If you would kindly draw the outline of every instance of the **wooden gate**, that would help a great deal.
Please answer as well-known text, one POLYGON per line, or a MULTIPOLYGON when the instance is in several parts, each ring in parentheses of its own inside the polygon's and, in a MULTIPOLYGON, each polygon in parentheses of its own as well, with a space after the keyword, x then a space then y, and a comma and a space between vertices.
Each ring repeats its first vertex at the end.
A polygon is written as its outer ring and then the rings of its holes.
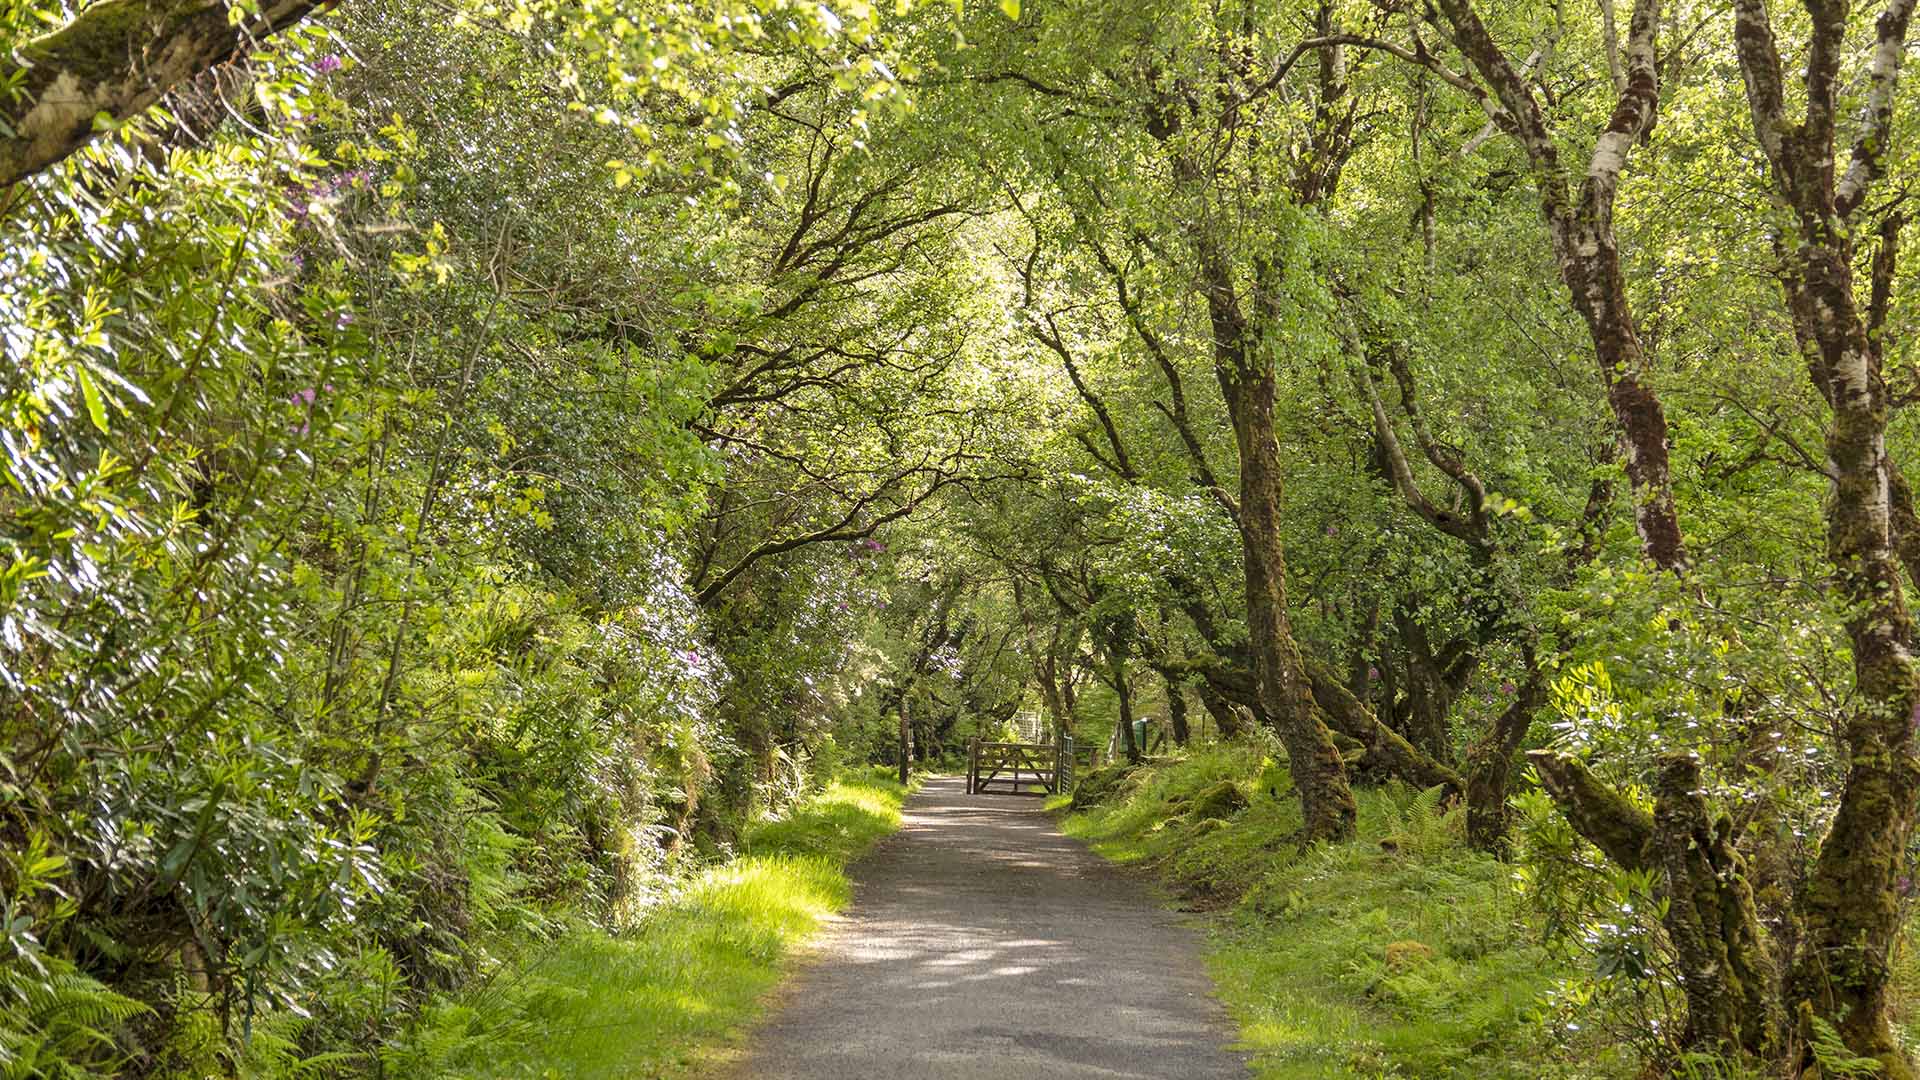
POLYGON ((1028 743, 984 742, 976 740, 970 744, 967 792, 971 794, 1001 793, 1019 795, 1056 795, 1061 789, 1062 772, 1061 765, 1062 747, 1052 743, 1028 743))

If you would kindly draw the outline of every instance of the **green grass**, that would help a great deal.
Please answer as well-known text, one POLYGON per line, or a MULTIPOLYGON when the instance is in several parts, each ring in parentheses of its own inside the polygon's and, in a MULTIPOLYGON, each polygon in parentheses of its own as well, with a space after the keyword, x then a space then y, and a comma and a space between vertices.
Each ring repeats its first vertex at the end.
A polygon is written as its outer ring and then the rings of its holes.
POLYGON ((787 955, 850 899, 846 864, 899 825, 904 789, 876 775, 837 781, 783 818, 751 828, 739 857, 701 873, 627 932, 616 934, 588 926, 574 929, 482 990, 436 1009, 412 1052, 413 1075, 432 1072, 489 1080, 637 1078, 672 1074, 701 1061, 718 1042, 756 1014, 763 997, 780 979, 787 955))
POLYGON ((1631 1076, 1631 1066, 1602 1047, 1549 1038, 1536 1019, 1541 999, 1564 973, 1538 944, 1515 892, 1509 866, 1466 849, 1459 839, 1459 811, 1439 813, 1435 798, 1400 787, 1362 791, 1359 839, 1301 854, 1291 841, 1300 819, 1282 772, 1245 749, 1214 749, 1130 774, 1104 805, 1066 818, 1065 828, 1113 860, 1147 866, 1192 904, 1218 912, 1210 927, 1209 965, 1222 999, 1237 1019, 1259 1076, 1273 1080, 1406 1077, 1490 1080, 1631 1076), (1240 783, 1252 804, 1225 822, 1182 812, 1195 795, 1224 779, 1240 783))

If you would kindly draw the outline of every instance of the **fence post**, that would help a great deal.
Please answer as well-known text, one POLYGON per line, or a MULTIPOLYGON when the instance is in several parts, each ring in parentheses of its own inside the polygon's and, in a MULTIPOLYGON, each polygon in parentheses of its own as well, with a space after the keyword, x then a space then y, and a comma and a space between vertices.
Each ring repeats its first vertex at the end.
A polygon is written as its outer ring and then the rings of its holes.
POLYGON ((969 795, 975 794, 978 781, 980 745, 980 738, 976 736, 969 739, 969 758, 966 790, 969 795))

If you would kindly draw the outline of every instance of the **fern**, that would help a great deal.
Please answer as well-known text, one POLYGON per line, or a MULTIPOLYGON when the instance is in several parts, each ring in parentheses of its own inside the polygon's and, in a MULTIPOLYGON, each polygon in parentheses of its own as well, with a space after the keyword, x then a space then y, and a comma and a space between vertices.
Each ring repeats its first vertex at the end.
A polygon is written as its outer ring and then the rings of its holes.
POLYGON ((1385 840, 1401 851, 1423 857, 1434 855, 1452 845, 1460 833, 1464 818, 1459 807, 1443 807, 1446 789, 1442 784, 1413 793, 1403 804, 1398 798, 1387 801, 1385 840))
POLYGON ((1823 1077, 1842 1078, 1861 1078, 1879 1076, 1882 1071, 1882 1064, 1875 1058, 1854 1056, 1831 1024, 1817 1017, 1807 1017, 1811 1022, 1810 1049, 1823 1077))
POLYGON ((245 1080, 304 1080, 344 1074, 351 1066, 366 1064, 369 1055, 351 1051, 330 1051, 304 1057, 300 1051, 300 1037, 312 1021, 290 1013, 277 1013, 264 1018, 254 1029, 246 1044, 238 1073, 245 1080))
POLYGON ((113 1029, 147 1011, 146 1005, 115 992, 56 958, 36 955, 39 970, 29 971, 17 963, 0 969, 0 1080, 39 1078, 81 1080, 116 1074, 120 1056, 113 1029))
POLYGON ((1409 804, 1408 811, 1410 817, 1431 818, 1438 815, 1446 790, 1445 785, 1436 785, 1417 793, 1409 804))

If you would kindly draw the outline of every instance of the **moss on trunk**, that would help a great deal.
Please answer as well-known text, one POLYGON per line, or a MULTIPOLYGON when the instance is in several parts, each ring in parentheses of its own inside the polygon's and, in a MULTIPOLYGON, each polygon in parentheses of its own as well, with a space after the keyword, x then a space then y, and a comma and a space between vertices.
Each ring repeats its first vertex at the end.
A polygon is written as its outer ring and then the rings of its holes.
POLYGON ((166 93, 249 48, 255 42, 303 19, 319 5, 313 0, 267 0, 254 20, 239 28, 228 22, 229 5, 217 0, 105 0, 88 6, 62 28, 0 55, 0 86, 18 86, 18 91, 0 97, 0 189, 40 172, 76 151, 92 137, 95 117, 101 112, 122 121, 156 104, 166 93))
POLYGON ((1624 868, 1656 871, 1666 908, 1661 922, 1675 948, 1677 973, 1688 1004, 1688 1025, 1681 1041, 1687 1049, 1715 1054, 1748 1064, 1776 1061, 1780 1045, 1780 1010, 1765 931, 1758 917, 1742 859, 1731 843, 1731 823, 1727 818, 1711 819, 1702 792, 1698 760, 1690 753, 1667 754, 1661 760, 1655 788, 1655 810, 1651 814, 1600 780, 1580 761, 1558 752, 1542 751, 1529 755, 1545 787, 1578 832, 1624 868))

